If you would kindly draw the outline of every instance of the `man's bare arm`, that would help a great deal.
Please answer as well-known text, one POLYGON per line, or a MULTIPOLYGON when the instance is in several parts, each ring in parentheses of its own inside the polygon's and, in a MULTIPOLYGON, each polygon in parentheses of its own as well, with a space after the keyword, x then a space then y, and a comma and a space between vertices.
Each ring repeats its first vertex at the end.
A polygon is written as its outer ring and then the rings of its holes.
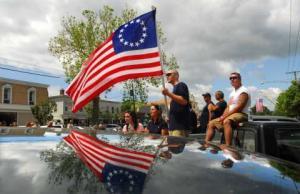
POLYGON ((237 105, 233 110, 229 111, 228 112, 223 114, 223 117, 224 119, 232 114, 241 112, 246 105, 249 97, 247 93, 243 93, 241 94, 240 94, 237 104, 237 105))

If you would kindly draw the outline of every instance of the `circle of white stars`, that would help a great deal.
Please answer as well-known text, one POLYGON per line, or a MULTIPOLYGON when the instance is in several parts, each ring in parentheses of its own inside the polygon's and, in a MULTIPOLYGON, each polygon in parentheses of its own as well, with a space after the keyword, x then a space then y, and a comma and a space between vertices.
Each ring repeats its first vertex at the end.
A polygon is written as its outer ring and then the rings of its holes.
MULTIPOLYGON (((128 191, 131 192, 133 191, 133 187, 135 186, 135 180, 134 182, 133 177, 128 171, 120 170, 114 170, 108 174, 107 178, 106 178, 108 182, 106 184, 111 193, 115 193, 116 192, 113 187, 110 181, 111 180, 113 176, 117 175, 121 175, 122 174, 126 175, 129 181, 128 191)), ((123 182, 123 178, 121 178, 120 181, 120 183, 123 182)))
POLYGON ((137 20, 133 20, 123 26, 119 32, 118 39, 119 37, 119 41, 122 45, 133 48, 134 47, 138 47, 145 42, 145 38, 148 36, 147 33, 147 28, 144 21, 140 19, 135 19, 137 20), (140 37, 135 41, 129 41, 124 38, 123 34, 125 31, 129 26, 134 24, 135 23, 136 23, 140 25, 142 29, 142 33, 141 37, 140 37))

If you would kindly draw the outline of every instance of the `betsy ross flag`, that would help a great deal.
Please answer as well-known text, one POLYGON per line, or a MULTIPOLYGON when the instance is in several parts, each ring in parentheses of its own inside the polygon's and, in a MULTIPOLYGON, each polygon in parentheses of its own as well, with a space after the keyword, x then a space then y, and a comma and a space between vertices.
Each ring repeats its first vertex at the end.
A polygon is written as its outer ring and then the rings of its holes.
POLYGON ((121 26, 104 42, 90 54, 87 60, 83 64, 81 70, 73 80, 66 90, 66 93, 72 98, 74 105, 72 111, 76 112, 98 95, 116 83, 130 79, 145 77, 158 76, 163 74, 162 68, 160 62, 160 58, 157 40, 155 18, 155 10, 140 16, 121 26))
POLYGON ((136 193, 134 194, 142 193, 144 181, 154 159, 155 155, 147 153, 129 150, 117 147, 106 143, 84 133, 72 130, 70 134, 66 137, 64 137, 64 141, 70 146, 71 146, 76 153, 80 158, 99 179, 104 182, 107 189, 110 193, 136 193))
POLYGON ((256 112, 263 112, 263 100, 264 99, 260 98, 258 100, 257 98, 256 105, 256 112))

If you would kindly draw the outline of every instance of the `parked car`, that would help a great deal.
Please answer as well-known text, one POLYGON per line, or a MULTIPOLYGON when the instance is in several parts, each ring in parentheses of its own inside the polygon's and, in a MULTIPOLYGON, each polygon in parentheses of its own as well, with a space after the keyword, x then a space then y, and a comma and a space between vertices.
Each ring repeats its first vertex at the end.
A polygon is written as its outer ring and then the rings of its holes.
MULTIPOLYGON (((254 194, 252 193, 297 194, 300 192, 300 165, 260 154, 241 151, 216 144, 203 151, 198 149, 200 145, 198 141, 181 139, 178 143, 182 142, 178 148, 166 146, 159 151, 151 170, 148 174, 144 185, 143 194, 215 194, 219 193, 224 194, 254 194)), ((61 137, 52 135, 51 137, 40 137, 36 140, 32 139, 24 141, 9 139, 11 142, 6 143, 0 139, 0 148, 1 152, 0 163, 0 170, 1 176, 6 178, 0 179, 0 193, 17 193, 28 194, 37 193, 50 194, 54 193, 65 194, 115 193, 107 191, 103 184, 70 150, 66 144, 59 144, 61 137), (56 145, 60 145, 59 149, 55 149, 56 145), (27 141, 36 141, 34 143, 27 141)), ((120 193, 130 193, 130 186, 137 184, 134 182, 122 185, 120 193)), ((167 142, 171 143, 167 138, 167 142)))
POLYGON ((117 131, 121 131, 122 127, 120 125, 116 124, 108 124, 105 126, 105 130, 109 130, 119 132, 117 131))

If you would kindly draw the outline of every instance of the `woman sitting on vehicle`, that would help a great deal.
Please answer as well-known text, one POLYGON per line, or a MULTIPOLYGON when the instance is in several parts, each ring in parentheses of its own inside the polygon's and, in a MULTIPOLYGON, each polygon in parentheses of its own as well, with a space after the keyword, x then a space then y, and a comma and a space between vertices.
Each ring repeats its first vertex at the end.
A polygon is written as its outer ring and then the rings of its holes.
POLYGON ((138 123, 137 119, 136 114, 137 113, 133 112, 126 111, 124 115, 125 121, 126 124, 124 126, 122 130, 123 133, 136 132, 140 133, 144 132, 144 128, 142 124, 140 123, 138 123))
POLYGON ((155 134, 168 135, 168 126, 167 124, 162 117, 161 113, 162 114, 160 106, 156 105, 152 105, 150 108, 150 113, 151 119, 148 124, 145 130, 146 132, 155 134))

